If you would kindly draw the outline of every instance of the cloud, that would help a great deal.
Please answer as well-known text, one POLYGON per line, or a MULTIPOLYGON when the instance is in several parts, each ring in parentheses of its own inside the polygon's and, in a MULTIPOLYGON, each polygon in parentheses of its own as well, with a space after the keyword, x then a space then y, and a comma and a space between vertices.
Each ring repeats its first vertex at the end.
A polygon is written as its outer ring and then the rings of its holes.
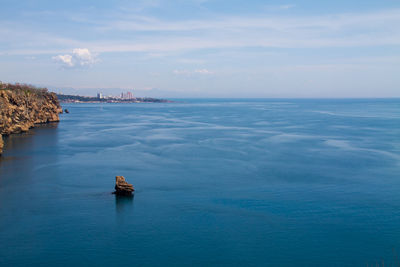
MULTIPOLYGON (((133 42, 129 40, 115 39, 107 43, 100 43, 94 44, 95 51, 110 52, 142 52, 178 51, 187 50, 256 47, 301 48, 346 47, 362 47, 400 44, 400 30, 397 26, 400 22, 400 9, 389 9, 380 11, 353 13, 346 13, 326 15, 300 16, 255 16, 251 17, 245 16, 221 16, 216 18, 196 20, 189 19, 181 20, 163 20, 153 17, 142 18, 122 17, 107 21, 98 23, 97 30, 106 33, 110 31, 125 35, 129 32, 142 38, 133 42), (142 34, 146 33, 146 38, 142 34)), ((279 7, 281 9, 293 9, 294 5, 287 4, 279 7)))
POLYGON ((293 4, 285 4, 287 5, 282 5, 278 7, 281 9, 290 9, 295 7, 295 5, 293 4))
POLYGON ((67 54, 68 55, 61 55, 55 56, 54 55, 53 60, 60 63, 67 67, 73 67, 74 65, 74 63, 72 61, 72 56, 67 54))
POLYGON ((190 71, 186 70, 174 70, 173 73, 177 75, 187 75, 191 73, 190 71))
MULTIPOLYGON (((46 54, 61 54, 53 58, 67 68, 85 65, 90 65, 96 62, 90 51, 102 53, 129 52, 143 52, 155 55, 184 52, 205 49, 265 48, 321 48, 344 47, 369 47, 389 45, 400 45, 400 12, 398 8, 365 12, 305 16, 301 15, 285 16, 279 15, 263 16, 223 15, 205 19, 163 19, 152 16, 111 15, 107 20, 90 19, 80 25, 82 32, 86 31, 90 32, 97 31, 105 37, 100 40, 80 40, 79 37, 74 38, 43 33, 38 29, 25 29, 26 25, 0 24, 0 34, 9 36, 3 42, 9 43, 8 48, 0 50, 0 55, 21 54, 25 55, 46 54), (86 47, 90 49, 79 49, 72 53, 65 53, 74 47, 86 47), (25 44, 20 46, 15 44, 25 44)), ((289 8, 293 5, 285 4, 280 8, 289 8)))
POLYGON ((97 60, 95 56, 86 48, 75 48, 77 49, 73 49, 73 54, 75 58, 76 58, 78 63, 82 66, 94 64, 97 60))
POLYGON ((194 75, 192 74, 207 75, 213 74, 215 73, 206 69, 198 69, 196 70, 174 70, 173 73, 177 75, 194 75))
POLYGON ((99 62, 98 61, 97 57, 86 48, 76 48, 72 50, 72 54, 59 55, 52 57, 53 60, 61 64, 63 67, 68 68, 81 67, 90 66, 97 62, 99 62))
POLYGON ((198 69, 200 70, 195 70, 194 73, 203 74, 207 74, 205 75, 212 74, 214 73, 206 69, 198 69))

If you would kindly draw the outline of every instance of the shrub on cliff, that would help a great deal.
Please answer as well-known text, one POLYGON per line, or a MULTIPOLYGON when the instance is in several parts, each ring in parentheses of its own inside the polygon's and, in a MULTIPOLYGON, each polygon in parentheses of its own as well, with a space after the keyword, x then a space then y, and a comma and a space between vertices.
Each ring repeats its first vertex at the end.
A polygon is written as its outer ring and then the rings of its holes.
POLYGON ((8 83, 2 83, 0 80, 0 90, 11 90, 18 93, 23 93, 26 95, 28 95, 32 93, 40 95, 46 94, 48 91, 48 89, 46 88, 38 87, 32 86, 34 85, 15 83, 16 84, 8 83))

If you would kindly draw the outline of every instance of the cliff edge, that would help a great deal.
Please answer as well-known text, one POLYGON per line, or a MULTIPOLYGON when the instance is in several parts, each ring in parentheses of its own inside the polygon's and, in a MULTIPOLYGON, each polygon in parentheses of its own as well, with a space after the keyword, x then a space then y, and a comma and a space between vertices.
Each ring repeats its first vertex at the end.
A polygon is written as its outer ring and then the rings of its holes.
POLYGON ((1 135, 9 135, 9 134, 25 132, 32 128, 35 124, 59 121, 59 113, 62 113, 62 109, 55 93, 48 92, 46 88, 37 88, 29 85, 9 84, 0 83, 0 155, 2 154, 3 142, 1 135))

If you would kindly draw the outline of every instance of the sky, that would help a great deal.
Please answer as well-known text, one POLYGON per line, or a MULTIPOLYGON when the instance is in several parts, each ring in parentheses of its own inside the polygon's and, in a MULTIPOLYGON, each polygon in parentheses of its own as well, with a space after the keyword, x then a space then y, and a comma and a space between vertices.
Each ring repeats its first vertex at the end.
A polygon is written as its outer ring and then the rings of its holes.
POLYGON ((139 96, 166 97, 218 97, 285 98, 400 97, 400 1, 371 0, 355 1, 350 0, 320 1, 303 0, 297 1, 269 0, 148 0, 126 1, 81 0, 57 1, 0 0, 1 11, 0 22, 0 81, 27 83, 40 86, 45 86, 54 91, 69 94, 94 95, 98 92, 115 95, 128 90, 139 96))

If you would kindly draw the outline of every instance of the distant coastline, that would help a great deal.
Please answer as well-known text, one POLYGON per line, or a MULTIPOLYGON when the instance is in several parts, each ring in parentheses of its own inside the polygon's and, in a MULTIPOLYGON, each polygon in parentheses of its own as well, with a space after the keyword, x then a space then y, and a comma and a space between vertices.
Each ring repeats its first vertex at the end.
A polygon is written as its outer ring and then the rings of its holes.
POLYGON ((153 98, 147 97, 136 97, 129 99, 124 99, 113 97, 102 98, 96 97, 83 96, 77 95, 73 95, 57 94, 58 99, 60 102, 67 103, 170 103, 174 101, 163 99, 153 98))

